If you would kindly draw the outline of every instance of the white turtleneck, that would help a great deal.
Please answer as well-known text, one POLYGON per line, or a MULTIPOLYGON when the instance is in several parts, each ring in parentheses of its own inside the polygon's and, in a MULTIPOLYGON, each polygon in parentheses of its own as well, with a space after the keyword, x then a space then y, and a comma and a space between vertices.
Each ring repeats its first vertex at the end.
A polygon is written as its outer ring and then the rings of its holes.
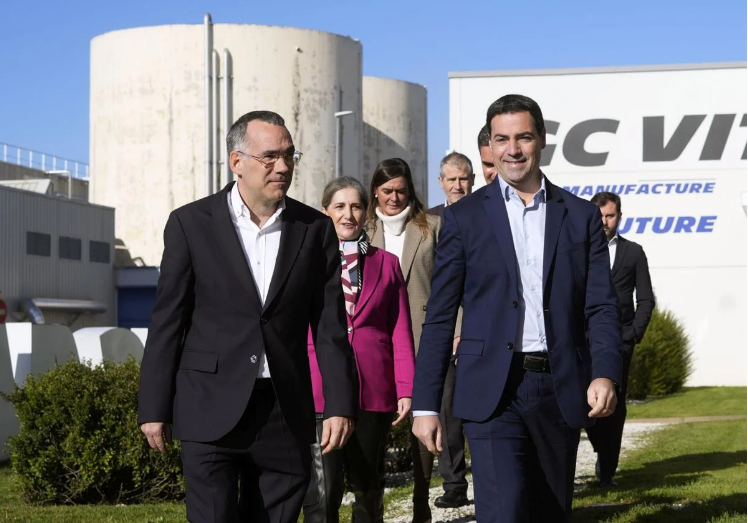
POLYGON ((385 214, 378 208, 375 209, 377 215, 382 222, 384 231, 385 250, 397 256, 400 261, 402 255, 405 237, 405 228, 410 207, 410 205, 398 214, 393 216, 389 216, 385 214))

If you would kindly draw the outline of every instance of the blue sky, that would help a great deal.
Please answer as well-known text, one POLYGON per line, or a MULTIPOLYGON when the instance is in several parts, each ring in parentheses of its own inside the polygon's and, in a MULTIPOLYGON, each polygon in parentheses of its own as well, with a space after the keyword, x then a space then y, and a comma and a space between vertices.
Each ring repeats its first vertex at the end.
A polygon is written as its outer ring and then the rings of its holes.
POLYGON ((442 200, 436 180, 439 160, 448 147, 448 72, 453 71, 686 63, 746 60, 746 3, 741 0, 713 0, 709 2, 660 0, 615 2, 601 1, 547 1, 505 2, 383 1, 362 3, 338 1, 298 1, 276 2, 169 0, 102 2, 87 1, 55 2, 44 0, 32 2, 0 1, 2 64, 0 68, 0 141, 61 156, 88 161, 89 44, 94 36, 114 30, 138 26, 183 23, 201 23, 205 12, 210 12, 215 23, 251 23, 291 26, 323 30, 360 39, 364 47, 364 74, 412 81, 428 87, 430 205, 442 200))

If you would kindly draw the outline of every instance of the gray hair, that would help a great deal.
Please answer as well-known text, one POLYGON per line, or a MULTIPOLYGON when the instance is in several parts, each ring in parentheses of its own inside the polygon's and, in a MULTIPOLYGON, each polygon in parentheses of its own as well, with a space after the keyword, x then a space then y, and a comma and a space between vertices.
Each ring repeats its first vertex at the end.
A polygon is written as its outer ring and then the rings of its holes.
POLYGON ((441 161, 440 166, 439 176, 441 179, 444 175, 444 166, 448 164, 456 168, 467 171, 468 176, 472 177, 474 175, 472 163, 468 157, 461 153, 457 152, 452 152, 445 156, 441 161))
POLYGON ((254 120, 258 120, 285 128, 285 121, 280 115, 271 111, 260 110, 247 113, 240 117, 231 127, 227 135, 226 141, 227 149, 227 153, 230 157, 231 152, 241 150, 248 144, 246 140, 246 132, 248 123, 254 120))
POLYGON ((358 192, 365 210, 368 208, 368 195, 363 185, 357 180, 351 177, 345 176, 341 176, 330 181, 324 188, 322 196, 322 207, 326 209, 331 203, 332 199, 337 192, 343 189, 351 188, 356 190, 358 192))

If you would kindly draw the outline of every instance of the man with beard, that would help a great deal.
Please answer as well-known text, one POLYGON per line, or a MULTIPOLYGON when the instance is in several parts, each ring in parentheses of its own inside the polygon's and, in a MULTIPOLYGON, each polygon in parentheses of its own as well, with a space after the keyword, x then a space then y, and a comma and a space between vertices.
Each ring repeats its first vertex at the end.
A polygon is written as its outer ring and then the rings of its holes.
POLYGON ((655 307, 655 302, 646 254, 640 245, 624 238, 618 234, 617 230, 622 214, 620 196, 610 192, 599 192, 590 201, 599 207, 602 217, 603 228, 608 241, 612 278, 618 296, 621 313, 623 343, 622 348, 622 376, 618 395, 619 401, 616 411, 609 417, 598 420, 596 424, 586 429, 589 439, 597 454, 596 473, 600 486, 605 487, 615 485, 614 476, 617 468, 620 452, 622 435, 627 411, 625 402, 629 369, 635 345, 641 341, 645 333, 655 307), (636 307, 634 307, 634 291, 636 295, 636 307))

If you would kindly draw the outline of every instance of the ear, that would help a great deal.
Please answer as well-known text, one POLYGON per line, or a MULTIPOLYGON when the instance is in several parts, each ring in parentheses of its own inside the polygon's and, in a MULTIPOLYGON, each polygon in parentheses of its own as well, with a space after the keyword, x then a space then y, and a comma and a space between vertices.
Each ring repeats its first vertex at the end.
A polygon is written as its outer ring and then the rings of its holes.
POLYGON ((325 215, 329 216, 328 212, 327 212, 326 208, 322 207, 321 210, 325 215))
POLYGON ((540 141, 541 149, 544 149, 546 146, 546 129, 544 128, 542 132, 540 137, 540 141))
POLYGON ((242 178, 242 160, 241 155, 234 151, 230 152, 229 165, 231 170, 238 178, 242 178))

